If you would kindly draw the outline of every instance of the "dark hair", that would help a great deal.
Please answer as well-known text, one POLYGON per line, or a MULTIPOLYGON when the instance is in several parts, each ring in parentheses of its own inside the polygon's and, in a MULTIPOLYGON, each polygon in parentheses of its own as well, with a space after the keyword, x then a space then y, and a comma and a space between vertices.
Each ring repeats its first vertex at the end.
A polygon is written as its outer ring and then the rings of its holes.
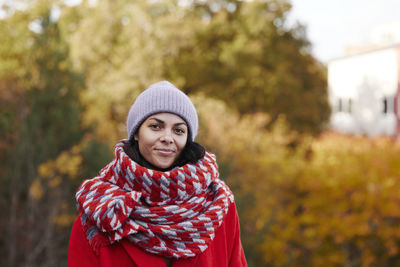
POLYGON ((195 163, 199 160, 203 158, 205 154, 205 148, 201 145, 191 140, 190 136, 188 136, 187 142, 184 148, 179 156, 173 164, 167 169, 160 169, 154 166, 147 161, 145 159, 141 154, 139 150, 139 146, 137 141, 133 137, 127 142, 125 144, 123 148, 126 154, 134 161, 138 164, 147 168, 156 170, 165 171, 178 167, 182 166, 189 163, 195 163))

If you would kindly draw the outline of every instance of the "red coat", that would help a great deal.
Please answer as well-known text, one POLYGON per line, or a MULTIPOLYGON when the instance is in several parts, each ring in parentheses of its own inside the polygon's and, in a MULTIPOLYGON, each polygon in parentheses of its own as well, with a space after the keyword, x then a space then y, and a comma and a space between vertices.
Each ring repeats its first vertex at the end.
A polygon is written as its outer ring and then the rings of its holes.
MULTIPOLYGON (((68 256, 68 267, 109 267, 114 266, 125 267, 153 267, 166 266, 163 257, 158 256, 147 252, 134 245, 134 244, 124 239, 120 242, 101 248, 99 255, 95 254, 89 245, 82 228, 79 216, 73 226, 70 240, 68 256)), ((202 253, 194 257, 183 259, 172 259, 171 267, 202 266, 209 266, 222 267, 226 266, 239 267, 247 266, 247 264, 240 239, 240 233, 239 222, 235 204, 232 203, 226 216, 221 226, 216 232, 214 240, 210 243, 208 248, 202 253)))

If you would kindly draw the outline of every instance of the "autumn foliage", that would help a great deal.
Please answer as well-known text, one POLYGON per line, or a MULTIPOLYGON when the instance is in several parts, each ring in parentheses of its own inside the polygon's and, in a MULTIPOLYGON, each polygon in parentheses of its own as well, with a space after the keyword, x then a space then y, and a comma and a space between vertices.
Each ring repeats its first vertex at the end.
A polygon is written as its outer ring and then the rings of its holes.
POLYGON ((0 20, 0 34, 5 37, 0 44, 0 207, 0 266, 65 266, 70 229, 77 214, 74 195, 81 182, 96 175, 112 158, 112 148, 118 140, 126 137, 125 120, 130 106, 137 95, 152 82, 168 79, 189 94, 199 112, 200 126, 197 141, 216 154, 221 176, 234 192, 240 218, 243 244, 249 266, 400 266, 400 235, 397 229, 400 222, 400 145, 398 141, 383 137, 373 139, 324 131, 329 116, 323 67, 308 52, 309 46, 302 27, 289 28, 285 27, 285 17, 290 8, 288 1, 228 1, 224 0, 194 1, 188 6, 177 4, 184 1, 154 1, 102 0, 93 7, 85 0, 78 6, 70 6, 61 1, 18 1, 28 3, 25 9, 6 9, 7 16, 0 20), (59 19, 54 18, 55 5, 61 12, 59 19))
POLYGON ((271 131, 266 131, 264 126, 268 121, 268 116, 262 114, 241 118, 227 111, 226 107, 215 102, 206 104, 203 108, 213 106, 212 112, 200 108, 200 114, 207 118, 208 126, 203 134, 205 143, 218 154, 222 175, 235 192, 236 201, 239 207, 242 229, 242 239, 250 266, 397 266, 400 262, 399 252, 400 238, 398 231, 400 216, 398 206, 400 202, 399 192, 400 174, 400 143, 384 137, 373 139, 362 137, 348 136, 330 132, 323 133, 319 138, 301 137, 288 131, 283 118, 272 126, 271 131), (297 139, 298 145, 293 146, 297 139))

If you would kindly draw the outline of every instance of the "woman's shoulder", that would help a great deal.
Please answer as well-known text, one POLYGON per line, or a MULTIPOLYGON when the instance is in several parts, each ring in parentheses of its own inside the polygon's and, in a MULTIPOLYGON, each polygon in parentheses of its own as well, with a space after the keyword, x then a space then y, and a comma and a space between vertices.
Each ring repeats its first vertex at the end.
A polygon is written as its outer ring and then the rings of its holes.
POLYGON ((227 231, 227 234, 230 235, 232 234, 232 230, 233 231, 239 230, 239 219, 237 210, 235 202, 234 201, 230 203, 226 216, 225 216, 222 224, 221 227, 226 228, 223 230, 227 231))

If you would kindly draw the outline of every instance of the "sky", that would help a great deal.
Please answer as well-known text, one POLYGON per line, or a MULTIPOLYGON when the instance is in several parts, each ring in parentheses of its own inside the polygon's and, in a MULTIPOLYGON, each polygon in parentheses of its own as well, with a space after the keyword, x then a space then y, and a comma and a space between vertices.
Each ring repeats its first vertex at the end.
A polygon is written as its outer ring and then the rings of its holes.
MULTIPOLYGON (((331 60, 341 57, 345 55, 345 47, 351 45, 359 45, 369 43, 371 38, 371 34, 376 26, 381 25, 385 25, 395 22, 400 22, 400 0, 300 0, 291 0, 293 7, 291 12, 288 18, 290 23, 294 23, 298 21, 307 26, 307 36, 312 44, 312 54, 323 63, 327 63, 331 60)), ((400 37, 400 23, 398 30, 400 37)))

